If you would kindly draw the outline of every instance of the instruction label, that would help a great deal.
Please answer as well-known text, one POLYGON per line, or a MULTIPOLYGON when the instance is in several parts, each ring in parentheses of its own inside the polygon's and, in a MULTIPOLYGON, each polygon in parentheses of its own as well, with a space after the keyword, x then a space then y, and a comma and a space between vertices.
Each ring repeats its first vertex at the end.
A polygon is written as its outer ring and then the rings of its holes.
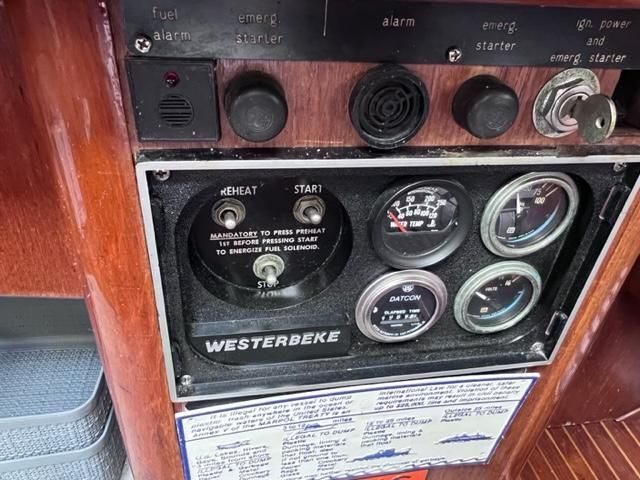
POLYGON ((244 480, 253 479, 288 480, 320 480, 380 477, 406 472, 413 472, 406 478, 426 478, 426 469, 441 466, 487 462, 538 376, 534 374, 503 374, 419 380, 325 390, 222 405, 178 414, 176 418, 185 474, 188 480, 244 480))

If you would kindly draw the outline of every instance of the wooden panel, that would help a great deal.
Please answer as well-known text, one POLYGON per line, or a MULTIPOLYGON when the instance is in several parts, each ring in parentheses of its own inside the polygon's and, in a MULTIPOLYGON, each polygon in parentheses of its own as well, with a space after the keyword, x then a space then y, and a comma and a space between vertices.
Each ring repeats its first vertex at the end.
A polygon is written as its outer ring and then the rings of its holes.
MULTIPOLYGON (((552 139, 539 135, 532 124, 531 113, 537 93, 547 80, 561 69, 546 68, 523 68, 410 65, 408 67, 423 80, 428 89, 431 103, 429 116, 421 130, 407 145, 412 146, 503 145, 553 145, 579 142, 577 136, 552 139), (483 140, 476 138, 458 126, 451 115, 451 104, 458 87, 467 79, 480 74, 489 74, 501 79, 516 91, 521 102, 519 114, 512 128, 505 134, 495 139, 483 140)), ((219 64, 219 91, 224 92, 227 84, 240 72, 251 70, 259 70, 272 75, 280 81, 287 95, 290 111, 290 120, 278 137, 258 146, 265 147, 298 146, 310 147, 321 146, 360 146, 365 145, 351 125, 348 108, 351 91, 357 81, 374 64, 286 62, 256 62, 224 61, 219 64)), ((247 147, 256 145, 238 138, 231 129, 224 112, 221 116, 222 139, 219 145, 223 147, 247 147)), ((611 94, 619 77, 618 70, 597 71, 602 81, 603 90, 611 94)))
POLYGON ((629 275, 624 287, 626 291, 635 297, 635 302, 640 302, 640 260, 635 266, 629 275))
MULTIPOLYGON (((351 90, 360 77, 375 64, 360 63, 248 61, 223 60, 219 62, 217 71, 221 128, 221 140, 217 142, 138 142, 135 129, 131 129, 131 141, 135 148, 173 148, 200 147, 204 148, 271 147, 330 147, 365 146, 350 123, 348 107, 351 90), (257 70, 270 74, 280 82, 286 94, 289 110, 289 119, 283 131, 273 140, 258 144, 245 141, 235 135, 228 122, 223 108, 224 92, 227 85, 239 72, 257 70)), ((519 146, 526 145, 549 146, 582 143, 577 134, 557 139, 545 138, 535 130, 531 117, 535 97, 547 80, 562 69, 554 68, 542 68, 409 65, 408 67, 426 83, 430 98, 430 111, 426 123, 407 146, 437 146, 482 145, 519 146), (480 74, 491 74, 501 79, 515 90, 520 99, 520 110, 514 126, 506 133, 498 138, 483 140, 476 138, 458 126, 451 115, 451 104, 458 87, 467 79, 480 74)), ((621 72, 615 70, 597 70, 603 93, 612 94, 621 72)), ((133 113, 125 77, 122 77, 128 117, 133 126, 133 113)), ((625 143, 632 141, 634 137, 613 138, 609 143, 625 143)))
POLYGON ((640 421, 617 422, 610 420, 582 425, 550 428, 544 433, 532 455, 525 465, 520 476, 520 480, 544 479, 557 478, 561 480, 569 479, 588 480, 602 480, 606 479, 627 480, 640 478, 640 421))
MULTIPOLYGON (((624 415, 640 406, 640 377, 637 369, 640 364, 640 323, 637 316, 639 301, 626 287, 618 297, 607 317, 606 323, 555 412, 550 425, 558 425, 572 423, 577 424, 604 419, 616 418, 624 415)), ((628 280, 634 280, 638 274, 634 272, 640 267, 639 263, 628 280)))
POLYGON ((57 178, 64 187, 69 205, 73 213, 73 237, 84 269, 88 304, 116 410, 136 480, 176 480, 182 478, 173 414, 166 384, 158 328, 135 185, 132 160, 122 108, 105 3, 91 0, 13 0, 4 3, 16 37, 21 39, 19 46, 7 58, 17 54, 21 58, 24 71, 23 95, 37 110, 35 126, 29 133, 37 139, 40 134, 47 144, 39 153, 55 161, 57 178))
MULTIPOLYGON (((223 60, 218 63, 217 77, 222 138, 217 142, 205 141, 187 142, 153 141, 139 142, 134 126, 130 130, 130 140, 134 149, 178 148, 224 148, 331 147, 365 146, 349 122, 348 104, 351 90, 359 78, 376 64, 328 62, 307 62, 223 60), (289 119, 283 131, 273 140, 258 144, 245 141, 237 136, 230 127, 223 109, 225 87, 237 73, 251 70, 259 70, 274 76, 282 85, 288 101, 289 119)), ((412 146, 516 146, 531 145, 540 146, 571 145, 583 143, 577 133, 558 139, 545 138, 535 130, 531 116, 533 103, 538 92, 548 79, 564 68, 496 67, 437 65, 405 65, 424 80, 428 88, 431 103, 429 116, 421 130, 407 145, 412 146), (479 74, 489 74, 498 77, 514 89, 520 98, 520 111, 515 124, 508 132, 498 138, 482 140, 474 137, 458 126, 451 116, 451 103, 457 89, 466 79, 479 74)), ((131 106, 130 93, 124 60, 126 50, 122 21, 122 0, 117 0, 111 6, 114 34, 120 69, 125 109, 130 126, 134 124, 134 113, 131 106)), ((599 0, 552 0, 543 3, 549 5, 599 6, 640 6, 640 0, 620 0, 612 3, 599 0)), ((600 79, 602 93, 612 94, 620 75, 620 70, 594 70, 600 79)), ((608 144, 634 144, 640 142, 640 131, 626 130, 608 140, 608 144)), ((496 3, 541 3, 533 0, 514 0, 496 3)))
MULTIPOLYGON (((186 142, 154 141, 139 142, 134 126, 130 130, 130 140, 134 149, 178 148, 228 148, 331 147, 365 146, 351 125, 348 109, 350 93, 357 80, 374 64, 359 63, 220 60, 218 64, 217 81, 221 127, 221 140, 217 142, 205 141, 186 142), (255 144, 239 138, 230 127, 223 109, 225 87, 236 74, 251 70, 259 70, 274 76, 282 85, 286 95, 289 109, 289 119, 283 131, 271 141, 255 144)), ((428 118, 421 130, 407 145, 412 146, 550 146, 583 144, 577 134, 557 139, 545 138, 535 130, 531 117, 535 97, 547 80, 564 68, 497 67, 438 65, 405 65, 424 81, 428 88, 431 104, 428 118), (508 132, 498 138, 482 140, 474 137, 457 125, 451 114, 451 104, 458 87, 467 79, 478 74, 491 74, 501 79, 515 90, 520 100, 520 110, 516 122, 508 132)), ((122 8, 120 0, 111 5, 112 17, 115 21, 113 27, 120 68, 125 109, 130 126, 135 124, 124 60, 126 52, 122 22, 122 8)), ((601 1, 553 0, 544 3, 548 5, 609 6, 640 6, 640 0, 630 0, 611 3, 601 1)), ((594 70, 600 80, 602 92, 611 95, 619 78, 620 70, 594 70)), ((626 129, 605 142, 614 145, 634 144, 640 142, 640 131, 626 129)), ((527 0, 516 0, 501 3, 540 3, 527 0)))
POLYGON ((17 48, 8 21, 6 11, 0 2, 0 57, 2 64, 0 71, 0 90, 3 94, 0 104, 0 224, 2 228, 0 235, 0 295, 18 295, 78 297, 82 295, 82 287, 73 249, 68 232, 69 219, 63 207, 51 158, 42 154, 43 148, 41 139, 33 136, 32 104, 22 89, 21 73, 15 54, 17 48))

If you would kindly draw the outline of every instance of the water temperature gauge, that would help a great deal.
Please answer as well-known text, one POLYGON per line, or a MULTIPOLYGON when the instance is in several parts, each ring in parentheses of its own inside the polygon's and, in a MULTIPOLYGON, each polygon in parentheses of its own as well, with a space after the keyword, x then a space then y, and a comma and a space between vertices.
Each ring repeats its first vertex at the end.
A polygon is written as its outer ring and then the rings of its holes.
POLYGON ((491 333, 501 331, 513 326, 525 318, 535 305, 539 298, 541 290, 541 278, 535 268, 523 262, 513 261, 507 261, 488 266, 475 274, 466 281, 457 294, 454 305, 454 315, 459 325, 466 330, 475 333, 491 333))
POLYGON ((420 268, 435 264, 453 253, 463 242, 472 224, 473 212, 472 203, 463 186, 456 181, 441 179, 430 179, 390 188, 379 199, 374 206, 374 215, 371 224, 371 237, 374 248, 384 262, 395 268, 420 268))

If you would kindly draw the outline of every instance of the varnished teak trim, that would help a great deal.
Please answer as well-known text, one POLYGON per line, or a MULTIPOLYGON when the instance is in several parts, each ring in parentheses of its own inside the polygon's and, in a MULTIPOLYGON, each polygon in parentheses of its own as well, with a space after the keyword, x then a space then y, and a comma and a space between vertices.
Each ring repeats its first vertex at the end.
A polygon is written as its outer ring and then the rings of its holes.
POLYGON ((56 165, 56 177, 66 194, 73 221, 71 232, 83 268, 86 296, 108 383, 136 480, 180 480, 182 476, 171 403, 167 391, 150 276, 145 257, 145 248, 135 184, 131 152, 121 101, 116 65, 105 3, 87 0, 17 0, 4 3, 10 21, 1 28, 12 28, 20 49, 12 54, 21 56, 25 71, 24 94, 37 109, 36 122, 42 135, 43 147, 38 156, 56 165))

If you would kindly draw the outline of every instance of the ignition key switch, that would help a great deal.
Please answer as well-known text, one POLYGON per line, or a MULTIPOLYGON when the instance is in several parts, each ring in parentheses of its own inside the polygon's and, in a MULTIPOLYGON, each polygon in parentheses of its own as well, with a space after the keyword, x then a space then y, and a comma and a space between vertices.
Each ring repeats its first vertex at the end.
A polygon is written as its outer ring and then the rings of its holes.
POLYGON ((612 134, 616 124, 617 114, 615 105, 609 97, 600 93, 600 85, 597 76, 590 70, 582 68, 572 68, 563 71, 551 78, 539 93, 534 103, 533 116, 534 124, 538 132, 547 137, 554 138, 562 137, 577 131, 585 141, 592 144, 604 141, 612 134))

